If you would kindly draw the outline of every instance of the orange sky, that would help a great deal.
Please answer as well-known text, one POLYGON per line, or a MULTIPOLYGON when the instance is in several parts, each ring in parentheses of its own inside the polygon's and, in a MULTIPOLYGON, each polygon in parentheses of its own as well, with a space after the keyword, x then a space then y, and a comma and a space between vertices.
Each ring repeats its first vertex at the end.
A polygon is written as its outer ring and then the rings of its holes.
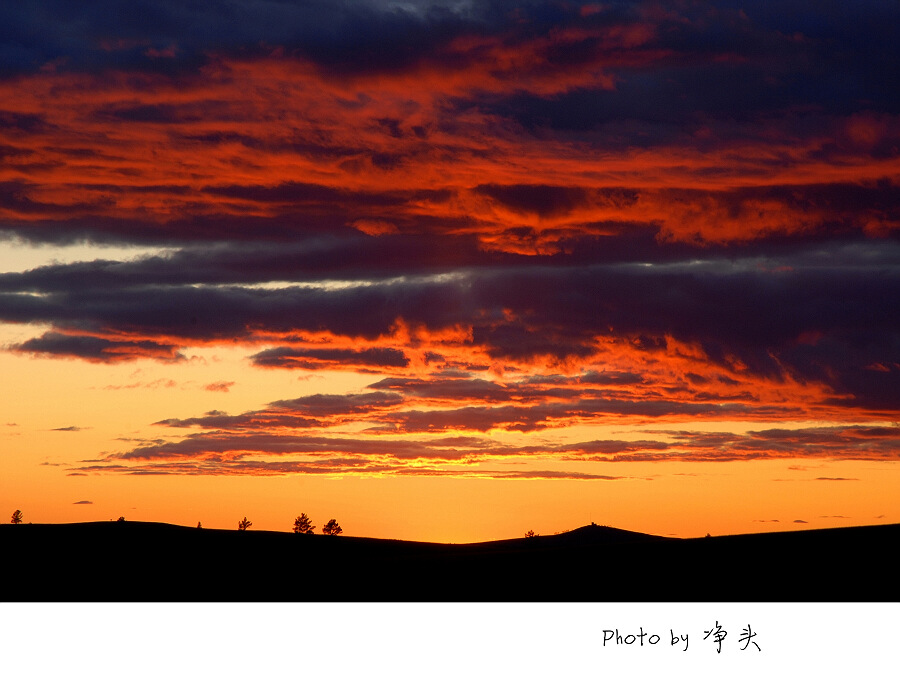
POLYGON ((351 8, 289 2, 261 13, 238 2, 239 22, 208 9, 203 33, 191 32, 174 4, 76 16, 61 7, 52 27, 26 8, 2 10, 22 40, 0 75, 0 505, 25 511, 26 522, 127 518, 231 528, 245 515, 259 528, 286 530, 302 510, 320 524, 335 516, 349 535, 464 542, 545 533, 596 523, 678 536, 896 522, 900 338, 895 301, 900 285, 900 105, 891 68, 874 58, 896 50, 888 17, 847 8, 814 21, 787 8, 661 7, 638 1, 603 7, 549 2, 507 7, 390 6, 375 1, 351 8))

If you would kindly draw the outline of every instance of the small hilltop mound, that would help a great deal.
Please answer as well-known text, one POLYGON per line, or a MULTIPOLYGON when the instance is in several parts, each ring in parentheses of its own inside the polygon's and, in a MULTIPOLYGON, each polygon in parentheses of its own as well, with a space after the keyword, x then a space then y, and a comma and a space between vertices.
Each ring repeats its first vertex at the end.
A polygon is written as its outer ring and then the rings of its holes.
POLYGON ((554 537, 561 540, 594 544, 605 543, 622 543, 645 542, 665 540, 664 537, 621 529, 592 523, 588 525, 554 535, 554 537))

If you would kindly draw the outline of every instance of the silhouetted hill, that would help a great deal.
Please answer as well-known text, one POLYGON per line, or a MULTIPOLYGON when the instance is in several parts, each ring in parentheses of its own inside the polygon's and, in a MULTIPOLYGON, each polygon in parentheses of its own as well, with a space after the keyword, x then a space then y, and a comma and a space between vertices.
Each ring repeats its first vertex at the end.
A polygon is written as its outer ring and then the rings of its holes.
POLYGON ((892 525, 688 539, 665 538, 594 525, 555 535, 468 544, 439 544, 342 536, 300 535, 279 532, 202 529, 145 522, 98 522, 70 524, 0 525, 0 543, 6 580, 0 587, 0 601, 82 601, 113 600, 138 601, 546 601, 900 601, 897 576, 892 572, 893 552, 900 537, 900 525, 892 525))

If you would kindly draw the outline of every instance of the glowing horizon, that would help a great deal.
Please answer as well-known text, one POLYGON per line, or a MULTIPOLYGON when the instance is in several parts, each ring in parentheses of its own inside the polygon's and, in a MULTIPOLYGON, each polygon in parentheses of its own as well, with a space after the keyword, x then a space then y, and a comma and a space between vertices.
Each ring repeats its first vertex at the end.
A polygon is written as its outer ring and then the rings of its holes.
POLYGON ((250 0, 224 10, 136 4, 107 21, 107 11, 59 8, 52 26, 20 6, 0 10, 13 32, 40 36, 12 51, 0 72, 0 369, 0 506, 38 522, 125 518, 231 528, 246 515, 260 528, 287 530, 301 511, 320 524, 335 516, 349 535, 459 542, 551 533, 592 522, 677 537, 900 521, 895 493, 900 452, 900 325, 895 304, 900 288, 900 103, 896 88, 895 8, 873 2, 820 14, 792 6, 711 4, 665 8, 640 0, 609 4, 544 2, 387 6, 374 0, 345 7, 313 0, 262 7, 250 0))

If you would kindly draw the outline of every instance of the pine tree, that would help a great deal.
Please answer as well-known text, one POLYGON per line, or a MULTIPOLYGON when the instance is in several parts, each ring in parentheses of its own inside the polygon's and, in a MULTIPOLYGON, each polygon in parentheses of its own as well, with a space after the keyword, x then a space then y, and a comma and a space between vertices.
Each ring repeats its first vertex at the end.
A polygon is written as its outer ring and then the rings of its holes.
POLYGON ((315 527, 306 513, 303 513, 294 520, 293 532, 300 534, 313 534, 315 527))

